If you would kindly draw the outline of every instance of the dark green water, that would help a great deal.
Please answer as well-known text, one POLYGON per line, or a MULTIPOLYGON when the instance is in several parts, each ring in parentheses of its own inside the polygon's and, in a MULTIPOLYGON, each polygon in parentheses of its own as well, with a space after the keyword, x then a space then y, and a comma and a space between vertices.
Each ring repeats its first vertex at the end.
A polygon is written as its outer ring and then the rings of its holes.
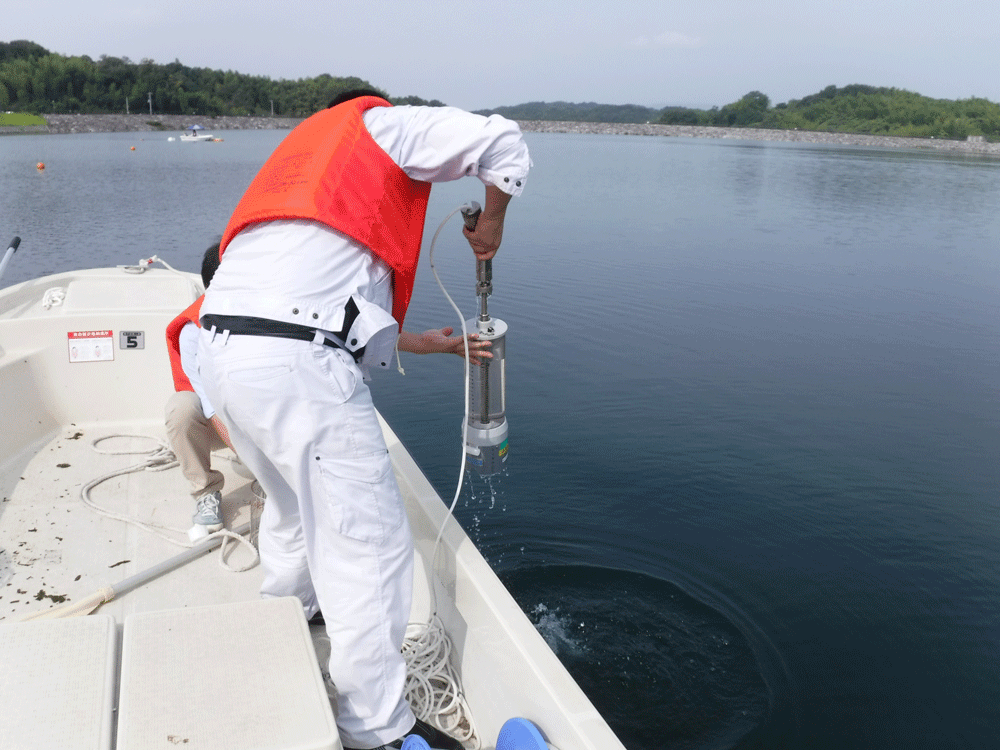
MULTIPOLYGON (((528 134, 535 166, 524 197, 510 207, 503 248, 495 261, 491 312, 506 321, 510 452, 507 473, 487 483, 469 478, 456 512, 462 524, 630 750, 673 748, 987 748, 1000 746, 1000 558, 997 545, 1000 432, 1000 289, 1000 162, 908 151, 679 139, 528 134)), ((129 263, 154 253, 192 272, 257 168, 283 133, 233 131, 222 144, 179 144, 148 134, 0 138, 0 242, 19 233, 23 245, 2 284, 79 266, 129 263)), ((373 385, 377 404, 443 497, 451 499, 459 475, 462 388, 458 359, 408 357, 405 378, 381 374, 373 385)), ((474 311, 474 268, 455 221, 436 250, 435 265, 468 317, 474 311)), ((424 263, 407 323, 411 331, 458 324, 424 263)), ((454 206, 482 195, 477 181, 435 187, 424 243, 454 206)))

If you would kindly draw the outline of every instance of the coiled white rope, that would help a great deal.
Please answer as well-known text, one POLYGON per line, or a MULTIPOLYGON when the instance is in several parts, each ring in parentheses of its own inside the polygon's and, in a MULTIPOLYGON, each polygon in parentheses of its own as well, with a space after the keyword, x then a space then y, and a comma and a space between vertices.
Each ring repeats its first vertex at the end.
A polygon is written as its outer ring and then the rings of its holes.
POLYGON ((66 293, 66 289, 62 287, 54 287, 45 291, 42 301, 42 304, 45 309, 50 309, 55 306, 60 306, 64 301, 66 293))
POLYGON ((471 743, 476 750, 482 746, 471 719, 471 711, 463 695, 460 677, 450 661, 452 645, 439 618, 434 614, 428 623, 412 623, 408 625, 402 652, 407 665, 407 675, 404 688, 404 694, 417 718, 429 723, 463 743, 471 743))
POLYGON ((460 677, 450 661, 452 646, 440 620, 434 614, 428 623, 412 623, 408 626, 402 652, 407 664, 407 676, 403 692, 416 716, 464 743, 471 743, 476 750, 482 746, 471 719, 471 712, 462 692, 460 677))
MULTIPOLYGON (((175 456, 166 443, 150 436, 125 434, 111 434, 96 439, 91 443, 95 452, 105 455, 147 455, 147 459, 137 464, 105 474, 83 485, 81 489, 81 499, 86 506, 100 515, 136 526, 180 547, 189 548, 194 547, 194 542, 187 540, 180 540, 164 532, 187 535, 186 530, 146 521, 100 507, 91 498, 90 493, 98 485, 112 478, 141 471, 162 471, 178 466, 175 456), (153 441, 157 446, 151 450, 103 450, 97 446, 101 443, 112 438, 129 438, 153 441)), ((258 552, 249 539, 226 529, 207 535, 211 537, 224 537, 223 542, 220 548, 219 565, 230 572, 243 572, 254 567, 259 559, 258 552), (248 564, 238 567, 230 566, 226 560, 232 542, 242 544, 250 549, 252 559, 248 564)))

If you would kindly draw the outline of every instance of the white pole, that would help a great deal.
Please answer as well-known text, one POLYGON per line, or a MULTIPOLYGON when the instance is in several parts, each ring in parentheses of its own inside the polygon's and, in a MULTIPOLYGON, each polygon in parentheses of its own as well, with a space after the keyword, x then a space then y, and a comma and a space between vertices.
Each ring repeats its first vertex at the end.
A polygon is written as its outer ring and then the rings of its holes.
POLYGON ((0 263, 0 277, 1 279, 10 260, 16 251, 20 243, 20 237, 14 237, 0 263))
MULTIPOLYGON (((176 556, 122 581, 116 585, 111 585, 100 588, 92 594, 78 601, 65 604, 59 607, 34 613, 25 617, 23 621, 61 618, 88 615, 100 605, 143 585, 153 579, 173 570, 219 546, 226 539, 224 535, 219 534, 209 537, 176 556)), ((252 525, 248 523, 236 529, 233 533, 239 535, 247 534, 252 525)))

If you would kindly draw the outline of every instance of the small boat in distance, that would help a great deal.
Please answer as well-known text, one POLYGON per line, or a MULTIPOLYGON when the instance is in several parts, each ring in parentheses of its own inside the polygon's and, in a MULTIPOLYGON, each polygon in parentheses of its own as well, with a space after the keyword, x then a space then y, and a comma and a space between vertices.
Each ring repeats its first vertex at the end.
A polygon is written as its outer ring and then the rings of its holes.
POLYGON ((196 124, 188 127, 187 129, 188 133, 182 133, 179 138, 181 142, 197 142, 210 141, 214 140, 214 136, 211 134, 203 134, 198 131, 203 130, 202 126, 196 124))

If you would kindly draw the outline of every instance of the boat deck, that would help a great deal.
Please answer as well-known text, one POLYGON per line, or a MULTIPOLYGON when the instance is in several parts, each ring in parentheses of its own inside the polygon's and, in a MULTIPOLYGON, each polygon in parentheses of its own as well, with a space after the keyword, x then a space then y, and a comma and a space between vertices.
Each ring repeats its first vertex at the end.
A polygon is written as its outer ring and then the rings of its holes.
MULTIPOLYGON (((190 544, 186 531, 190 528, 193 505, 185 480, 177 467, 163 471, 142 470, 115 476, 93 487, 89 494, 95 510, 81 499, 81 488, 101 477, 143 464, 166 438, 162 424, 140 423, 73 425, 58 432, 32 456, 26 456, 8 468, 18 475, 6 473, 0 505, 0 622, 17 620, 69 601, 80 600, 102 587, 128 578, 178 555, 190 544), (123 521, 118 516, 154 526, 152 531, 123 521), (134 451, 120 456, 96 451, 134 451)), ((135 612, 180 607, 189 607, 257 598, 261 577, 259 566, 240 574, 225 570, 216 551, 186 563, 183 569, 158 577, 125 596, 102 605, 102 611, 120 620, 135 612)), ((250 522, 252 495, 249 481, 236 474, 224 450, 212 463, 226 475, 222 508, 227 528, 234 529, 250 522)), ((225 557, 232 568, 252 564, 253 555, 244 545, 234 545, 225 557)))

